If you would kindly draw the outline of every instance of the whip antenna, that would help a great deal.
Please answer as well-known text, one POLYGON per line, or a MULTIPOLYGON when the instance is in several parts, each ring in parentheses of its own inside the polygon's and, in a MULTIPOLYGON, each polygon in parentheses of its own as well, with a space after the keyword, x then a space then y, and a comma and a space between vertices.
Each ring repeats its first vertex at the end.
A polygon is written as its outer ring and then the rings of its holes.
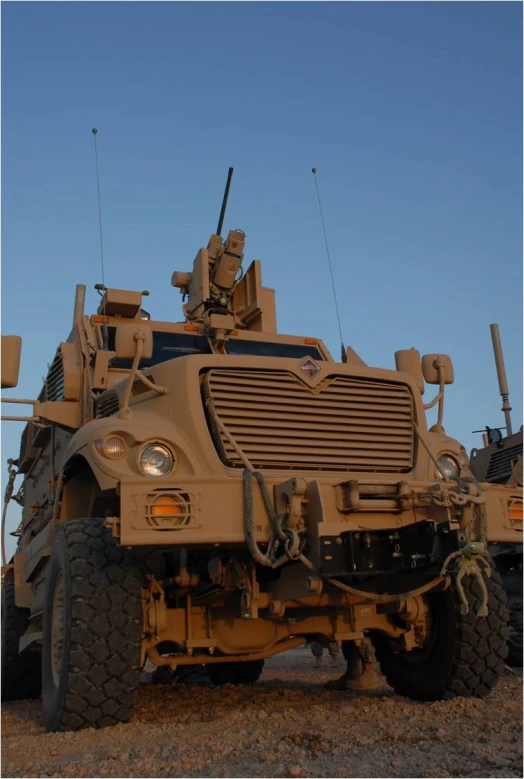
POLYGON ((218 223, 216 234, 221 236, 222 228, 226 209, 228 200, 230 186, 234 168, 229 167, 225 190, 218 223))
POLYGON ((312 172, 314 176, 315 185, 319 208, 321 221, 323 232, 330 275, 332 284, 333 294, 336 314, 341 342, 341 358, 343 363, 347 363, 347 358, 342 331, 336 290, 330 254, 322 207, 316 174, 317 172, 316 168, 312 168, 312 172))
MULTIPOLYGON (((100 192, 99 169, 97 143, 97 128, 93 128, 92 132, 94 139, 95 161, 96 172, 97 192, 98 213, 99 223, 100 249, 101 263, 102 285, 103 291, 105 292, 104 253, 103 250, 103 242, 102 219, 100 192)), ((103 298, 103 318, 104 318, 102 330, 103 338, 103 347, 106 351, 108 347, 108 332, 105 314, 105 295, 104 293, 103 298)))

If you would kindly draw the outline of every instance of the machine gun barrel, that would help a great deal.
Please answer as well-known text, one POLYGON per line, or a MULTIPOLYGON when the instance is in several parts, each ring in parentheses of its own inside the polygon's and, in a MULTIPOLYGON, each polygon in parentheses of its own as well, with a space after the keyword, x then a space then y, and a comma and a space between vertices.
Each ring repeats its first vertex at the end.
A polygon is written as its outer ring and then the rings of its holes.
POLYGON ((234 169, 231 166, 228 171, 228 175, 221 209, 216 234, 221 236, 221 233, 228 199, 231 181, 234 169))
POLYGON ((495 323, 490 325, 491 334, 495 359, 497 373, 500 393, 503 401, 502 410, 505 416, 507 435, 512 435, 511 417, 510 413, 512 409, 509 403, 509 392, 502 348, 498 324, 495 323))

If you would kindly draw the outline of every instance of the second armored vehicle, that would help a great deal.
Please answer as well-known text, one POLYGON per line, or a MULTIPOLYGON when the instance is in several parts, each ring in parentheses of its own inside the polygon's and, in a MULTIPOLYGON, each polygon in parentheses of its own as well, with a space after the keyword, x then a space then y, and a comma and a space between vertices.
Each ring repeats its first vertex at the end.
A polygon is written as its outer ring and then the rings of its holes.
POLYGON ((506 497, 502 496, 500 488, 484 485, 484 492, 488 499, 501 506, 501 511, 494 510, 487 513, 487 526, 486 530, 490 553, 501 576, 508 600, 510 615, 509 623, 508 662, 516 666, 523 666, 523 612, 522 608, 523 592, 522 570, 523 554, 523 502, 522 498, 523 476, 523 437, 522 428, 513 434, 507 381, 498 325, 492 323, 491 330, 496 365, 506 424, 506 436, 500 429, 487 427, 484 436, 485 447, 472 450, 470 457, 471 470, 478 482, 487 482, 492 485, 506 485, 506 497))

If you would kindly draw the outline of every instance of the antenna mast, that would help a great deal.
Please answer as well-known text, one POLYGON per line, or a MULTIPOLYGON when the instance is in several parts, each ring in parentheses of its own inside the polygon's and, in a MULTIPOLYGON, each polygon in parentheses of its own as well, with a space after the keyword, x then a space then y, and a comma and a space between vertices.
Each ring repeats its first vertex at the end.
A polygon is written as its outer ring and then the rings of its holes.
POLYGON ((224 195, 217 228, 216 234, 221 236, 222 228, 226 210, 228 199, 231 181, 234 169, 231 167, 229 167, 227 180, 224 195))
POLYGON ((324 238, 329 269, 332 285, 335 308, 341 342, 341 359, 343 363, 347 363, 347 357, 342 330, 335 284, 327 237, 324 220, 323 213, 319 191, 316 174, 317 172, 316 168, 312 168, 312 172, 314 176, 317 197, 318 201, 321 220, 324 238))
POLYGON ((502 398, 502 410, 505 416, 507 436, 512 435, 511 412, 512 408, 509 402, 509 392, 500 336, 498 324, 495 323, 490 325, 491 334, 494 353, 497 373, 500 393, 502 398))
POLYGON ((101 260, 102 286, 104 291, 103 304, 103 314, 104 320, 102 328, 103 340, 103 346, 104 350, 108 350, 108 332, 105 314, 105 283, 104 262, 103 243, 102 220, 100 192, 99 171, 97 141, 98 128, 93 128, 92 133, 94 138, 95 160, 96 173, 97 191, 98 215, 99 219, 100 250, 101 260))

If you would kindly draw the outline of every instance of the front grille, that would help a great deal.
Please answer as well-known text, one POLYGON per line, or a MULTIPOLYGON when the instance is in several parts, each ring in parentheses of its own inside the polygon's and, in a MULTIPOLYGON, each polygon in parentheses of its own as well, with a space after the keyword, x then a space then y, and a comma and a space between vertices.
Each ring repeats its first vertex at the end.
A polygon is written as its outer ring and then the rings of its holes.
MULTIPOLYGON (((414 456, 413 399, 407 385, 338 376, 331 377, 312 389, 288 371, 215 370, 206 374, 203 385, 205 400, 211 400, 216 414, 232 438, 254 467, 264 469, 318 470, 356 472, 402 473, 412 469, 414 456)), ((213 414, 209 414, 209 422, 215 444, 223 462, 232 467, 243 467, 242 459, 226 436, 213 421, 213 414)))
POLYGON ((508 480, 511 475, 514 463, 523 453, 523 444, 521 443, 506 449, 498 450, 491 456, 486 476, 486 482, 503 483, 508 480))

